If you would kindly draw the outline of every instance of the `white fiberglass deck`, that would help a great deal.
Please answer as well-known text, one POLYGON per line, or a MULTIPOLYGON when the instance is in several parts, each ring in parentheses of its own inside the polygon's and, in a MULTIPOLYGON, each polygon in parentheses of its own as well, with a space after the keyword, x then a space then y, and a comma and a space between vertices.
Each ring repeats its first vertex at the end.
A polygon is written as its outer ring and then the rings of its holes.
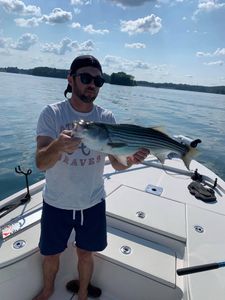
MULTIPOLYGON (((210 204, 205 203, 197 199, 189 193, 187 186, 192 181, 180 160, 166 161, 167 166, 183 170, 185 174, 170 171, 157 167, 140 165, 123 172, 114 172, 109 164, 105 168, 105 177, 108 230, 108 246, 103 252, 95 254, 95 269, 92 282, 102 288, 102 300, 207 300, 215 299, 224 300, 225 290, 224 280, 225 276, 225 269, 222 269, 180 277, 176 273, 177 269, 186 266, 223 261, 225 250, 225 239, 222 234, 225 226, 225 211, 224 182, 218 178, 218 186, 216 190, 217 202, 210 204), (196 231, 195 226, 202 226, 203 232, 196 231)), ((44 181, 31 187, 32 199, 27 205, 21 206, 0 220, 0 225, 19 221, 24 227, 15 234, 0 242, 0 300, 31 300, 41 287, 41 263, 42 259, 38 251, 38 243, 40 231, 39 221, 42 202, 41 191, 44 181), (15 249, 15 243, 25 240, 25 246, 19 249, 15 249), (33 223, 28 226, 28 217, 33 219, 33 223)), ((57 277, 55 293, 50 300, 63 300, 76 299, 76 297, 67 292, 65 288, 65 283, 77 276, 72 233, 66 252, 62 256, 60 270, 57 277)), ((216 175, 193 160, 191 167, 193 171, 198 167, 199 172, 214 180, 216 175)), ((1 202, 1 206, 20 197, 19 193, 1 202)), ((151 158, 148 163, 156 163, 151 158)))

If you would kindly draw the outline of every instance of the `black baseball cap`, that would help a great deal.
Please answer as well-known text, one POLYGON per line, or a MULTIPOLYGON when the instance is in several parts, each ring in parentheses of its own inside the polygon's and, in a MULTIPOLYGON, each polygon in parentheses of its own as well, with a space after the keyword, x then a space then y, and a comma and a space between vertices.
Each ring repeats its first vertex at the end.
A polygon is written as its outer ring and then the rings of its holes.
POLYGON ((101 65, 97 59, 94 56, 90 55, 82 55, 77 57, 76 57, 72 63, 70 69, 70 75, 74 74, 78 71, 77 70, 83 67, 89 66, 94 67, 100 70, 101 74, 102 73, 102 69, 101 65))
MULTIPOLYGON (((94 56, 90 55, 83 55, 76 57, 73 61, 70 67, 70 75, 75 75, 78 69, 79 69, 83 67, 90 66, 98 69, 102 74, 102 68, 100 62, 94 56)), ((72 88, 68 83, 66 90, 65 89, 64 94, 65 98, 68 92, 70 93, 72 92, 72 88)))

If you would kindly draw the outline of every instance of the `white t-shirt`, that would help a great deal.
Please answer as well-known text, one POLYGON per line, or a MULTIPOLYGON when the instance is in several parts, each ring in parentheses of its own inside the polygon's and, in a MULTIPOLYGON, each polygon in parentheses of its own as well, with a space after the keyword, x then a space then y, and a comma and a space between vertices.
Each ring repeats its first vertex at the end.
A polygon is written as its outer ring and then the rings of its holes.
MULTIPOLYGON (((100 152, 94 151, 88 148, 82 143, 81 143, 80 147, 72 154, 63 153, 55 165, 47 170, 45 175, 46 179, 46 183, 43 192, 43 197, 46 203, 59 208, 65 209, 82 210, 93 206, 100 202, 105 196, 103 176, 103 173, 106 155, 100 152)), ((115 118, 111 112, 96 105, 94 105, 93 110, 88 113, 82 113, 75 110, 71 105, 68 99, 67 100, 46 106, 40 115, 37 126, 37 136, 49 136, 55 140, 64 129, 72 129, 74 121, 82 120, 109 123, 115 123, 115 118)))

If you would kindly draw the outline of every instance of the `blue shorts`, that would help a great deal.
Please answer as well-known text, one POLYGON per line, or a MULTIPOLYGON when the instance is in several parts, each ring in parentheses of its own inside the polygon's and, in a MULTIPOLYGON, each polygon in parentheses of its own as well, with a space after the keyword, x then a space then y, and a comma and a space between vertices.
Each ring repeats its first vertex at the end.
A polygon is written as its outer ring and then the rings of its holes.
POLYGON ((101 251, 105 249, 107 245, 106 221, 105 204, 104 198, 100 203, 90 208, 79 211, 60 209, 43 202, 43 208, 41 222, 41 235, 39 245, 40 251, 42 255, 54 255, 63 252, 67 247, 68 240, 73 229, 75 230, 75 242, 77 247, 89 251, 101 251))

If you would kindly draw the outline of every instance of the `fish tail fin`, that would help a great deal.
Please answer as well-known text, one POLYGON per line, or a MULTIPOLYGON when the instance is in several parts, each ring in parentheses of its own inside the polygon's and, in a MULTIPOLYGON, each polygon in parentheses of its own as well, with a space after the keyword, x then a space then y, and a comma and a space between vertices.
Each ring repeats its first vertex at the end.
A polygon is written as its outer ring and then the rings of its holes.
POLYGON ((196 148, 190 147, 189 146, 189 150, 182 158, 183 161, 188 170, 189 170, 190 163, 193 158, 193 157, 197 155, 198 151, 196 148))

